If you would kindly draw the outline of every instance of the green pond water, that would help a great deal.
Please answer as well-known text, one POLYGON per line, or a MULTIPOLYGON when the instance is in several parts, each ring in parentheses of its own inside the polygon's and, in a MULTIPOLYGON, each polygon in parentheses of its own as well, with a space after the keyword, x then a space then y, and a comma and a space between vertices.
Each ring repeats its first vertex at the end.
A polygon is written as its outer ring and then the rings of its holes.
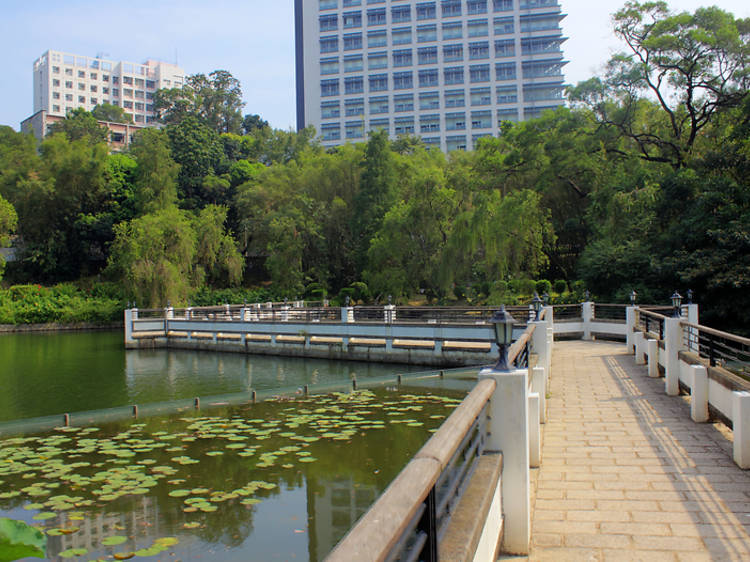
MULTIPOLYGON (((263 403, 184 410, 166 415, 55 430, 0 439, 0 517, 24 521, 44 531, 48 560, 322 560, 463 398, 465 390, 403 386, 399 389, 386 386, 372 390, 270 400, 263 403)), ((395 372, 395 366, 300 361, 205 353, 122 351, 121 334, 12 336, 13 342, 0 337, 0 401, 25 417, 181 397, 246 391, 249 386, 290 386, 348 379, 354 371, 359 380, 395 372), (9 365, 25 368, 27 374, 13 373, 9 365), (37 373, 32 366, 47 367, 48 373, 37 373)))

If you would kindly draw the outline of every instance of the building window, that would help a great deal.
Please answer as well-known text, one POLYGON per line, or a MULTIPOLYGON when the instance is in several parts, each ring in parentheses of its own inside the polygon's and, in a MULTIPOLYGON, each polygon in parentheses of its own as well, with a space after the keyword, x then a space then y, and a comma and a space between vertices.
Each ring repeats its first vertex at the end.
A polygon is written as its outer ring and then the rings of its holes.
POLYGON ((511 17, 506 17, 502 18, 494 18, 494 31, 495 35, 505 35, 514 33, 514 19, 511 17))
POLYGON ((391 8, 391 13, 392 23, 400 23, 407 22, 411 21, 411 6, 395 6, 391 8))
POLYGON ((378 25, 382 25, 386 24, 386 12, 385 8, 377 8, 368 10, 367 15, 367 20, 368 26, 378 25))
POLYGON ((467 146, 467 141, 465 136, 447 136, 446 139, 446 147, 448 151, 461 150, 466 150, 467 146))
POLYGON ((80 78, 85 78, 85 71, 78 71, 77 76, 80 78))
POLYGON ((338 1, 336 0, 320 0, 319 5, 319 9, 321 10, 332 9, 336 9, 338 6, 338 1))
POLYGON ((412 117, 397 117, 395 120, 395 135, 407 135, 415 133, 414 118, 412 117))
POLYGON ((411 36, 412 32, 411 28, 399 28, 392 31, 392 44, 394 45, 407 44, 411 43, 412 39, 411 36))
POLYGON ((468 33, 468 37, 473 37, 488 36, 488 22, 485 18, 485 20, 475 20, 469 21, 467 25, 468 33))
POLYGON ((417 31, 417 42, 426 42, 437 41, 437 27, 434 23, 429 25, 424 25, 418 26, 417 31))
MULTIPOLYGON (((115 85, 119 84, 119 78, 120 77, 114 76, 112 78, 112 84, 115 85)), ((165 85, 169 85, 169 80, 165 80, 165 85)))
POLYGON ((78 88, 80 91, 84 91, 85 89, 85 84, 83 83, 78 83, 78 88))
POLYGON ((473 43, 469 43, 469 60, 488 59, 489 57, 489 42, 475 42, 473 43))
POLYGON ((401 50, 395 50, 392 52, 393 62, 393 66, 396 67, 410 66, 413 64, 412 55, 412 49, 403 49, 401 50))
POLYGON ((538 37, 534 38, 523 38, 521 41, 521 51, 523 55, 536 54, 560 54, 560 45, 563 39, 559 37, 538 37))
POLYGON ((345 34, 343 37, 344 50, 354 50, 362 48, 362 33, 355 33, 353 34, 345 34))
POLYGON ((97 92, 97 86, 95 85, 91 85, 90 87, 90 91, 93 92, 97 92))
POLYGON ((330 101, 326 102, 321 102, 321 116, 325 119, 336 118, 340 118, 340 105, 339 101, 330 101))
POLYGON ((493 0, 493 10, 496 12, 513 11, 513 0, 493 0))
POLYGON ((420 116, 420 133, 431 132, 440 132, 440 116, 437 114, 429 114, 420 116))
POLYGON ((446 85, 459 84, 463 84, 464 80, 464 71, 463 67, 449 67, 444 69, 444 82, 446 85))
POLYGON ((71 81, 66 81, 65 84, 65 88, 70 89, 74 88, 73 87, 73 82, 71 81))
POLYGON ((419 87, 430 87, 437 86, 439 82, 438 73, 438 69, 429 69, 425 70, 419 70, 419 87))
POLYGON ((442 9, 442 16, 445 17, 456 16, 460 16, 462 12, 461 9, 461 0, 443 0, 441 5, 442 9))
POLYGON ((394 112, 409 112, 414 111, 414 106, 413 95, 410 94, 406 95, 394 95, 394 112))
POLYGON ((503 122, 509 121, 514 122, 518 121, 518 108, 510 108, 508 109, 500 109, 497 111, 498 119, 498 125, 502 127, 503 122))
POLYGON ((112 92, 113 97, 119 97, 119 90, 118 88, 114 88, 113 87, 112 92))
POLYGON ((352 55, 344 57, 344 71, 348 73, 349 72, 359 72, 363 70, 363 59, 362 55, 357 55, 351 56, 352 55))
POLYGON ((326 59, 320 59, 320 71, 321 75, 336 74, 339 72, 339 62, 338 58, 330 58, 326 59))
POLYGON ((71 94, 65 94, 65 101, 69 101, 72 102, 73 100, 73 95, 71 94))
POLYGON ((52 96, 54 100, 55 99, 58 100, 60 99, 60 95, 59 92, 53 92, 52 96))
POLYGON ((133 85, 133 78, 131 77, 125 76, 122 78, 123 84, 133 85))
POLYGON ((108 75, 102 75, 102 81, 107 82, 109 82, 110 76, 108 75))
POLYGON ((132 97, 133 95, 133 90, 131 89, 123 89, 123 95, 126 97, 132 97))
POLYGON ((502 40, 495 40, 495 57, 511 57, 515 56, 515 41, 512 39, 506 39, 502 40))
POLYGON ((146 83, 146 88, 149 89, 155 89, 156 87, 155 81, 149 80, 147 80, 146 83))
POLYGON ((343 0, 343 7, 349 7, 360 6, 361 4, 361 0, 343 0))
POLYGON ((339 95, 339 79, 330 79, 328 80, 321 80, 321 96, 324 97, 336 96, 339 95))
POLYGON ((454 107, 465 107, 465 92, 462 90, 454 90, 450 91, 445 91, 445 108, 454 107))
POLYGON ((461 23, 444 23, 442 27, 444 40, 453 39, 459 39, 463 36, 461 23))
POLYGON ((562 99, 563 89, 561 85, 557 84, 552 85, 546 84, 539 84, 537 85, 530 85, 524 86, 523 95, 524 101, 529 102, 560 100, 562 99))
POLYGON ((123 105, 122 103, 123 108, 129 109, 133 109, 133 102, 129 101, 123 101, 123 105))
POLYGON ((323 53, 338 52, 338 37, 334 36, 332 37, 324 37, 320 39, 320 52, 323 53))
POLYGON ((435 64, 438 62, 437 53, 437 47, 427 47, 419 48, 418 53, 418 62, 420 65, 427 64, 435 64))
POLYGON ((521 0, 520 5, 520 9, 530 9, 546 7, 553 7, 558 6, 557 0, 521 0))
POLYGON ((357 77, 349 77, 345 78, 344 82, 345 86, 345 94, 353 94, 362 93, 364 90, 363 81, 363 77, 359 76, 357 77))
POLYGON ((53 112, 58 113, 60 112, 60 106, 58 105, 53 105, 53 112))
POLYGON ((420 110, 439 109, 440 105, 439 96, 439 92, 426 92, 420 93, 419 98, 419 104, 420 110))
POLYGON ((565 63, 562 61, 556 60, 548 61, 530 61, 522 63, 522 70, 524 78, 557 77, 562 77, 561 68, 565 63))
POLYGON ((470 91, 471 106, 482 106, 491 104, 491 88, 475 88, 470 91))
POLYGON ((140 123, 144 122, 144 116, 142 115, 136 115, 135 114, 134 119, 136 123, 140 123))
POLYGON ((334 124, 321 124, 321 133, 323 141, 333 141, 341 139, 341 130, 339 122, 334 124))
POLYGON ((73 70, 70 68, 65 68, 64 72, 66 76, 73 76, 73 70))
POLYGON ((384 51, 379 53, 375 53, 368 55, 368 69, 371 70, 378 69, 387 68, 388 64, 388 60, 387 55, 384 51))
POLYGON ((371 97, 369 100, 369 110, 371 114, 378 114, 389 113, 389 108, 388 97, 383 96, 381 97, 371 97))
POLYGON ((364 98, 359 98, 355 99, 345 100, 345 114, 347 117, 358 116, 362 116, 364 113, 364 98))
POLYGON ((143 111, 144 109, 144 103, 140 102, 137 102, 133 105, 135 106, 135 110, 139 111, 143 111))
POLYGON ((379 47, 383 47, 387 46, 387 35, 385 30, 380 31, 372 31, 368 32, 368 48, 379 47))
POLYGON ((505 63, 496 63, 496 80, 515 80, 517 76, 516 69, 516 64, 513 62, 509 62, 505 63))
POLYGON ((462 112, 457 113, 446 113, 445 117, 446 119, 446 130, 464 130, 466 127, 466 115, 462 112))
POLYGON ((107 87, 103 87, 102 89, 102 93, 106 95, 110 94, 109 93, 109 88, 107 87))
POLYGON ((454 62, 463 60, 463 45, 445 45, 443 48, 443 55, 445 62, 454 62))
POLYGON ((381 118, 379 119, 374 119, 370 121, 370 130, 382 130, 389 134, 390 127, 389 126, 389 120, 381 118))
POLYGON ((321 32, 328 31, 336 31, 338 28, 338 17, 335 15, 324 15, 319 17, 319 27, 321 32))
POLYGON ((487 0, 467 0, 467 14, 487 14, 487 0))
POLYGON ((470 66, 470 83, 486 82, 490 81, 490 64, 483 64, 481 65, 474 65, 470 66))
POLYGON ((529 16, 521 16, 520 25, 521 32, 547 31, 550 30, 559 30, 559 26, 560 16, 556 15, 547 17, 529 16))
POLYGON ((416 5, 417 20, 423 20, 434 19, 437 17, 436 6, 436 2, 427 2, 425 3, 421 3, 416 5))
POLYGON ((408 89, 413 87, 413 72, 410 71, 406 72, 397 72, 393 73, 393 89, 408 89))
POLYGON ((52 82, 53 87, 59 87, 60 85, 60 80, 58 79, 53 79, 52 82))
POLYGON ((343 22, 343 26, 345 29, 350 28, 357 28, 362 26, 362 16, 361 12, 345 12, 342 17, 343 22))
POLYGON ((53 66, 52 68, 52 72, 56 74, 59 74, 60 72, 60 67, 58 66, 53 66))
POLYGON ((492 112, 489 110, 484 110, 480 111, 471 111, 471 125, 473 129, 480 128, 492 128, 492 112))
POLYGON ((345 126, 346 139, 360 138, 364 138, 364 121, 355 121, 351 122, 347 122, 345 126))

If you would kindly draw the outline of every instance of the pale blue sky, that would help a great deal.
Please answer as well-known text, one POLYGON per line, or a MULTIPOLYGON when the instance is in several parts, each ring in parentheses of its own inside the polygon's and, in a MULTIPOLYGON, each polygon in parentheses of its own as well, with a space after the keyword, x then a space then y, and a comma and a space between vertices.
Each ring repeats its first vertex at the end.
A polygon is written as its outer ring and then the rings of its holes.
MULTIPOLYGON (((32 113, 32 62, 48 49, 92 56, 103 52, 110 59, 141 62, 148 58, 177 62, 190 74, 225 68, 241 81, 246 104, 244 113, 258 113, 275 127, 287 129, 295 124, 293 1, 287 0, 0 0, 0 50, 3 54, 3 80, 0 86, 0 124, 19 129, 19 123, 32 113)), ((616 44, 612 38, 608 16, 624 4, 624 0, 561 0, 564 12, 569 15, 563 22, 564 34, 570 38, 563 46, 568 65, 565 70, 567 80, 572 83, 588 78, 609 56, 616 44)), ((716 5, 741 17, 750 17, 750 3, 746 0, 677 0, 669 3, 673 9, 692 10, 701 5, 716 5)))

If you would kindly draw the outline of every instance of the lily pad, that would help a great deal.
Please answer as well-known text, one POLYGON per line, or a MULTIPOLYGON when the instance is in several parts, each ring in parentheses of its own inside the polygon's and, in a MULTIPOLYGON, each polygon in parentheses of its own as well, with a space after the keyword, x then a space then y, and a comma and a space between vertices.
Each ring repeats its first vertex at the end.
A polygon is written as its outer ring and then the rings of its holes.
POLYGON ((103 546, 117 546, 126 542, 129 539, 125 536, 112 536, 104 538, 100 541, 103 546))

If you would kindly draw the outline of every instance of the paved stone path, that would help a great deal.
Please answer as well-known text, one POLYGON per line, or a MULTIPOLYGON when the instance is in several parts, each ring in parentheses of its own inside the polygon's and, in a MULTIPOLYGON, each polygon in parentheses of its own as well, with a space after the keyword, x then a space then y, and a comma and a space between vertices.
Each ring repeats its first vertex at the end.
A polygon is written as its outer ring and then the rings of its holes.
POLYGON ((692 423, 687 399, 665 396, 663 379, 649 379, 644 366, 637 366, 622 344, 578 342, 555 342, 547 425, 543 426, 543 462, 535 477, 535 495, 533 499, 531 560, 638 560, 657 561, 750 560, 750 471, 741 471, 731 460, 731 433, 719 425, 692 423))

